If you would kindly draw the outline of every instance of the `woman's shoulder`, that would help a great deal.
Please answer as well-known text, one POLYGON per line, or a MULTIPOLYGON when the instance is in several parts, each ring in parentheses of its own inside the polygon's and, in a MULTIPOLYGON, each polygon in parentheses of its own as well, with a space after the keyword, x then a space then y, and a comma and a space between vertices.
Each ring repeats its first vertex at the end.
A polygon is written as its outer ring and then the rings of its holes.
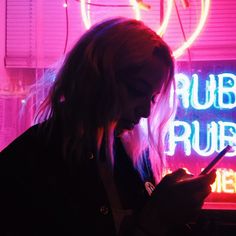
POLYGON ((33 125, 27 129, 17 137, 7 146, 0 152, 0 157, 16 155, 24 155, 28 153, 34 153, 38 151, 43 146, 47 139, 47 135, 49 132, 50 128, 48 122, 44 122, 42 123, 33 125))
MULTIPOLYGON (((23 172, 27 173, 29 171, 37 169, 40 162, 44 167, 44 164, 51 160, 50 156, 57 152, 58 146, 55 139, 49 138, 48 134, 50 131, 50 127, 47 122, 42 122, 44 123, 34 125, 30 127, 26 130, 14 140, 5 148, 0 152, 0 172, 5 173, 5 172, 23 174, 23 172)), ((56 134, 53 136, 56 137, 56 134)))

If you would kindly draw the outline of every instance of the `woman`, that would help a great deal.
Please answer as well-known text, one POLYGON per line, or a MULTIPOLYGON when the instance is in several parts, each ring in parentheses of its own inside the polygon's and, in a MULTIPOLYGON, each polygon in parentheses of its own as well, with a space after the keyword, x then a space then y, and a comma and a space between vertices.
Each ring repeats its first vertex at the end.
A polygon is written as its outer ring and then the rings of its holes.
POLYGON ((210 193, 210 184, 214 181, 215 173, 192 179, 182 168, 162 178, 165 163, 164 152, 164 141, 168 122, 175 112, 169 108, 170 89, 174 87, 174 63, 170 49, 156 33, 139 21, 119 17, 104 21, 94 26, 85 33, 68 54, 45 101, 41 105, 37 118, 38 123, 29 129, 1 152, 0 164, 1 198, 2 235, 79 235, 83 232, 87 235, 166 235, 173 227, 185 225, 196 217, 206 196, 210 193))

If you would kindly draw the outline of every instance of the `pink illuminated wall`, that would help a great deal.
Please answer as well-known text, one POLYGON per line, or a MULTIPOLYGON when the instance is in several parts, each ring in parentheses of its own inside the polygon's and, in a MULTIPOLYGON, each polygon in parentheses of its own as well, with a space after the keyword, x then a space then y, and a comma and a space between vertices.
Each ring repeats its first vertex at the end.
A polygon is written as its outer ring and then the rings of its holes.
MULTIPOLYGON (((190 47, 182 56, 177 58, 177 64, 176 77, 179 82, 179 94, 180 104, 175 125, 170 134, 171 138, 167 152, 171 169, 184 166, 196 175, 227 143, 235 144, 232 140, 236 137, 235 119, 236 115, 235 107, 236 75, 236 6, 234 0, 211 0, 208 16, 203 28, 197 38, 190 47), (216 101, 220 92, 223 96, 221 104, 211 104, 206 109, 200 109, 214 97, 216 101), (225 79, 225 83, 219 88, 219 80, 220 74, 231 74, 232 78, 225 79), (199 85, 193 85, 193 80, 198 77, 199 85), (220 137, 224 137, 224 142, 220 144, 220 137), (221 128, 224 124, 229 124, 225 129, 221 128), (189 101, 182 99, 189 96, 189 101), (197 106, 196 99, 200 99, 197 106), (201 127, 197 128, 198 121, 201 127), (215 91, 211 94, 210 89, 215 91), (189 102, 189 107, 185 104, 189 102), (194 99, 190 98, 194 95, 194 99)), ((42 76, 48 72, 47 68, 54 67, 56 62, 68 51, 82 33, 86 31, 86 26, 79 1, 73 0, 68 1, 67 9, 63 5, 66 1, 50 0, 8 0, 0 2, 0 27, 1 31, 0 38, 0 151, 26 129, 30 126, 35 110, 34 102, 39 102, 45 95, 46 91, 40 91, 28 100, 31 86, 39 87, 42 76)), ((181 1, 177 1, 177 10, 173 4, 164 38, 174 50, 178 49, 183 43, 191 37, 199 22, 201 14, 201 0, 190 0, 190 8, 184 8, 181 1)), ((217 181, 213 187, 214 193, 209 200, 213 201, 236 202, 236 155, 231 153, 219 166, 217 181)), ((136 13, 129 5, 129 0, 112 1, 108 0, 90 0, 90 5, 86 5, 84 14, 91 24, 112 16, 126 16, 136 18, 136 13)), ((151 0, 145 1, 152 6, 150 10, 140 10, 140 18, 154 30, 158 29, 161 19, 165 17, 170 1, 165 0, 163 9, 159 1, 151 0)))

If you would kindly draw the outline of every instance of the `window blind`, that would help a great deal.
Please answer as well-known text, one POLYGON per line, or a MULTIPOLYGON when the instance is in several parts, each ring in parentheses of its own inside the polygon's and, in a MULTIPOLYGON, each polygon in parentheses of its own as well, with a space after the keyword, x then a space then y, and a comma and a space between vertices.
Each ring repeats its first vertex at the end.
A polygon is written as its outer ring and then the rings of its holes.
MULTIPOLYGON (((63 6, 64 1, 60 0, 7 0, 6 9, 6 44, 5 63, 6 67, 17 67, 34 68, 39 67, 44 68, 50 65, 63 55, 65 47, 68 51, 82 33, 86 30, 82 20, 79 2, 74 0, 68 0, 68 18, 66 18, 66 10, 63 6)), ((236 22, 235 18, 236 12, 236 6, 234 0, 211 0, 211 5, 207 21, 202 31, 190 49, 191 60, 195 61, 208 60, 236 60, 236 22)), ((86 5, 90 10, 90 19, 93 24, 107 17, 116 16, 126 16, 134 18, 134 12, 130 6, 123 6, 129 4, 128 0, 113 1, 107 0, 90 0, 91 5, 86 5), (101 6, 106 4, 111 6, 101 6)), ((176 2, 186 37, 188 38, 195 29, 199 21, 201 8, 201 0, 190 0, 190 7, 184 9, 180 0, 176 2)), ((183 33, 180 26, 175 7, 173 6, 171 17, 164 38, 173 50, 177 49, 184 41, 183 33)), ((160 1, 150 0, 145 1, 151 5, 151 10, 148 11, 142 10, 141 15, 143 21, 155 30, 157 29, 160 21, 160 1)), ((177 60, 188 60, 188 54, 187 52, 177 60)), ((164 0, 164 13, 168 1, 164 0)))

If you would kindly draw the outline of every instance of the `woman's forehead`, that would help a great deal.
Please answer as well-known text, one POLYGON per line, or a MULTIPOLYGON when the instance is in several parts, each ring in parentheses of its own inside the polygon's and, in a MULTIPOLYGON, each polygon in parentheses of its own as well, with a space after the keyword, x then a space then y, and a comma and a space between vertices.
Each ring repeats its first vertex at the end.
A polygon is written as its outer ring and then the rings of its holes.
POLYGON ((127 68, 127 70, 125 74, 126 79, 125 77, 126 82, 135 82, 143 84, 143 86, 147 86, 152 87, 156 85, 158 81, 161 81, 168 75, 169 69, 165 63, 156 57, 153 57, 146 63, 142 65, 134 65, 129 68, 127 68))

